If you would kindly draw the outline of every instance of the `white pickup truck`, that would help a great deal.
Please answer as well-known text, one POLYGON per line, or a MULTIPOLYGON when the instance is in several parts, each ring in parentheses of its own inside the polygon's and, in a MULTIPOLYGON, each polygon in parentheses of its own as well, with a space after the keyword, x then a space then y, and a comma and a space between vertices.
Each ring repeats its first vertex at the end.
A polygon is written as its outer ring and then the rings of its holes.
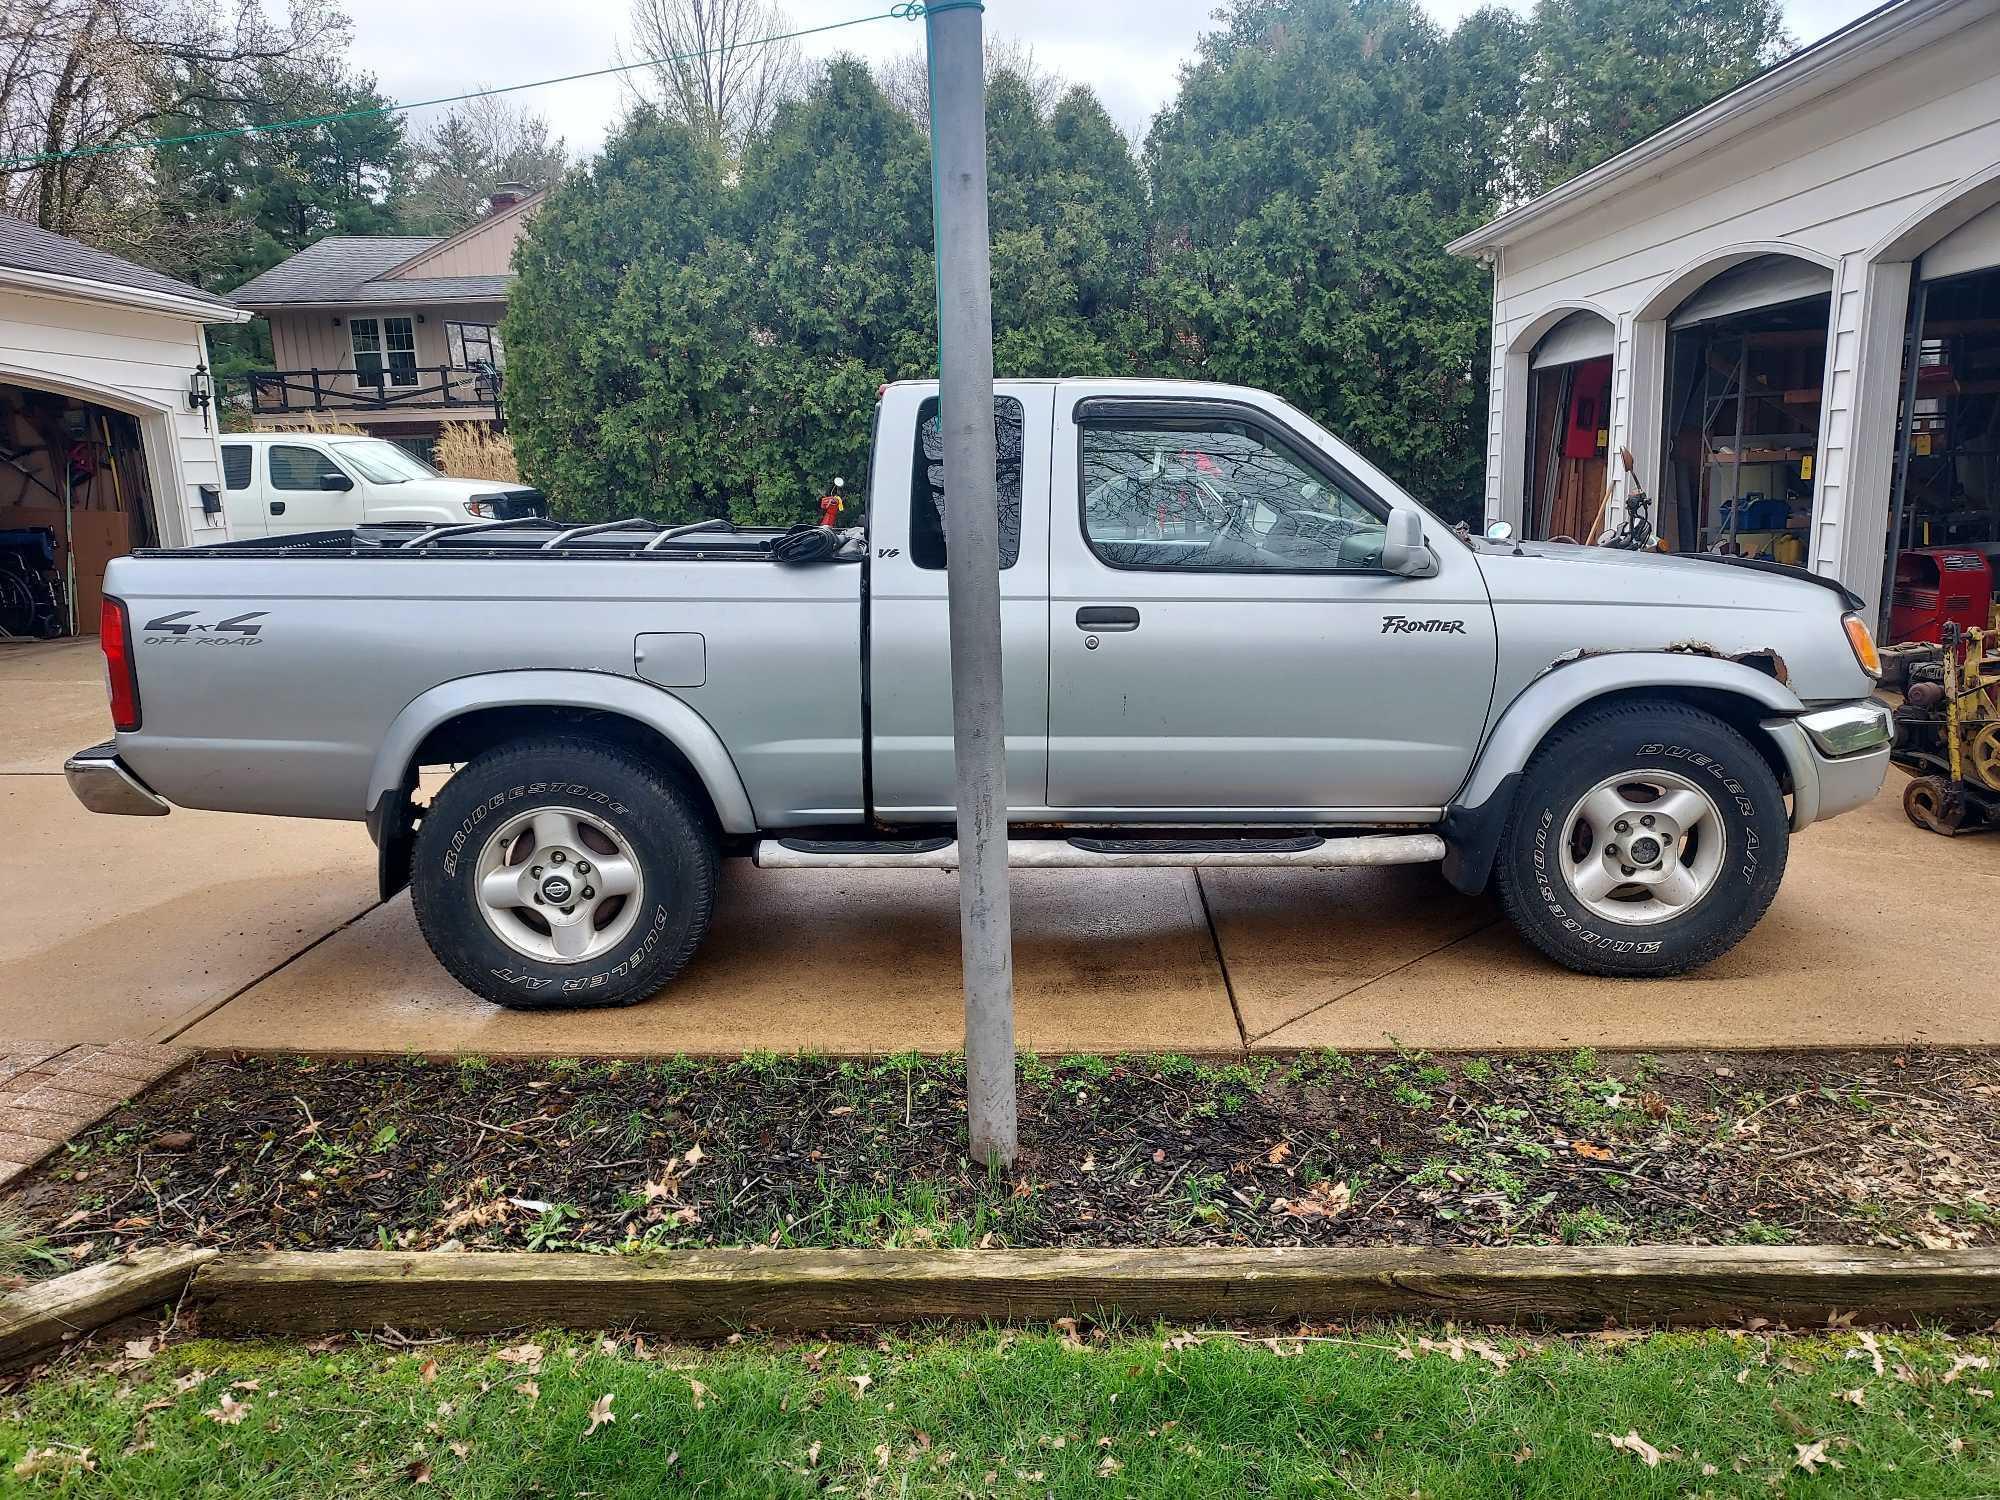
POLYGON ((364 436, 289 432, 227 435, 221 440, 225 512, 235 539, 276 537, 391 522, 439 524, 547 515, 547 506, 539 490, 517 484, 449 477, 395 442, 364 436))
MULTIPOLYGON (((1724 953, 1758 921, 1778 888, 1792 832, 1873 798, 1888 766, 1889 714, 1871 694, 1878 663, 1856 599, 1836 583, 1768 562, 1467 538, 1310 419, 1267 393, 1209 384, 1093 379, 1001 382, 996 399, 1009 861, 1022 866, 1329 866, 1433 862, 1462 890, 1490 882, 1526 939, 1561 964, 1602 975, 1672 975, 1724 953)), ((878 402, 865 527, 783 533, 630 521, 569 528, 538 520, 385 527, 124 557, 110 563, 103 629, 117 738, 70 759, 71 786, 96 811, 161 814, 168 805, 368 821, 387 894, 410 882, 421 929, 445 967, 476 993, 511 1007, 628 1003, 652 994, 691 960, 707 927, 722 855, 774 866, 951 867, 956 861, 942 457, 934 385, 897 383, 878 402), (420 768, 457 766, 427 808, 416 805, 420 768)))

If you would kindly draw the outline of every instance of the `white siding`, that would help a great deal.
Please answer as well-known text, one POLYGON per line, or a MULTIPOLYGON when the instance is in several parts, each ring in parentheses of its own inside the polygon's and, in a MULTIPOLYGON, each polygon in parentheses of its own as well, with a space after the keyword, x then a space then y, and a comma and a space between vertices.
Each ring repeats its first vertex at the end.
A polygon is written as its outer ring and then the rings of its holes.
POLYGON ((197 485, 222 483, 214 416, 190 412, 187 401, 191 373, 205 361, 205 332, 199 323, 115 305, 0 290, 0 380, 62 390, 134 413, 144 435, 158 534, 165 544, 226 540, 226 520, 202 514, 197 485))
POLYGON ((1615 191, 1608 202, 1504 245, 1497 264, 1488 475, 1488 515, 1521 522, 1526 405, 1510 387, 1527 379, 1527 346, 1556 309, 1591 305, 1614 318, 1618 329, 1611 442, 1633 447, 1642 479, 1658 490, 1664 340, 1661 320, 1712 275, 1755 254, 1790 251, 1834 274, 1811 563, 1872 598, 1879 589, 1879 557, 1887 505, 1887 463, 1871 446, 1893 440, 1893 410, 1885 427, 1880 404, 1895 401, 1896 343, 1903 308, 1877 308, 1874 299, 1901 296, 1909 281, 1869 258, 1876 244, 1956 183, 2000 163, 2000 12, 1989 7, 1951 35, 1876 68, 1707 153, 1615 191))

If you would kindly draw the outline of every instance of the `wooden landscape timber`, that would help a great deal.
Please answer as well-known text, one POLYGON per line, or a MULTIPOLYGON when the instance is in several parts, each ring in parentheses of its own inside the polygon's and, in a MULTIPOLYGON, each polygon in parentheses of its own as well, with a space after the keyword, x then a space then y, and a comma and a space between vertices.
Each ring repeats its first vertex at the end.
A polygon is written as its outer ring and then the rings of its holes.
POLYGON ((740 1331, 814 1331, 936 1321, 1007 1322, 1115 1314, 1137 1322, 1279 1324, 1401 1318, 1552 1329, 1728 1325, 1758 1318, 1803 1329, 1847 1321, 1978 1328, 2000 1318, 2000 1254, 1990 1250, 1908 1251, 1867 1247, 1657 1247, 1415 1250, 1144 1249, 905 1251, 855 1250, 705 1250, 665 1252, 646 1258, 524 1253, 277 1252, 222 1256, 200 1267, 189 1297, 205 1333, 234 1336, 315 1335, 384 1327, 478 1335, 541 1327, 641 1329, 686 1337, 714 1337, 740 1331))
POLYGON ((211 1249, 141 1249, 120 1260, 109 1261, 53 1279, 31 1283, 0 1298, 0 1369, 7 1369, 53 1354, 68 1344, 117 1319, 175 1305, 182 1299, 196 1270, 217 1257, 211 1249))

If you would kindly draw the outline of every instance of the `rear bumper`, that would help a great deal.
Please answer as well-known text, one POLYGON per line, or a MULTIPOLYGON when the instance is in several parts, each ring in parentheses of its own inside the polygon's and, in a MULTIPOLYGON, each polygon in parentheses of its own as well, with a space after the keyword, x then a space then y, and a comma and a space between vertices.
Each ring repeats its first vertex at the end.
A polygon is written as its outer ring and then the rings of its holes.
POLYGON ((65 777, 72 792, 84 807, 95 813, 144 816, 164 816, 171 810, 169 804, 148 788, 118 760, 113 742, 106 742, 75 753, 64 764, 65 777))
POLYGON ((1793 782, 1792 830, 1796 831, 1869 802, 1877 795, 1886 776, 1894 734, 1892 716, 1887 706, 1872 698, 1809 712, 1795 718, 1767 720, 1763 725, 1782 751, 1793 782))

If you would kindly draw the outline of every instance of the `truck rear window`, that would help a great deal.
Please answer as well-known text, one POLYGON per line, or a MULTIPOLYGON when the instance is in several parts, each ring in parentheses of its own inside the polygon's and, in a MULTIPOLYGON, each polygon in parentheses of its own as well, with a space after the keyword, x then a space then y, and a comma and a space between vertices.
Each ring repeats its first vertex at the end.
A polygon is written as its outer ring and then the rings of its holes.
MULTIPOLYGON (((919 569, 944 570, 947 555, 943 516, 945 486, 938 398, 924 400, 919 410, 914 454, 910 524, 910 558, 919 569)), ((1019 399, 1000 395, 994 400, 1000 569, 1012 568, 1019 556, 1021 532, 1024 410, 1019 399)))

